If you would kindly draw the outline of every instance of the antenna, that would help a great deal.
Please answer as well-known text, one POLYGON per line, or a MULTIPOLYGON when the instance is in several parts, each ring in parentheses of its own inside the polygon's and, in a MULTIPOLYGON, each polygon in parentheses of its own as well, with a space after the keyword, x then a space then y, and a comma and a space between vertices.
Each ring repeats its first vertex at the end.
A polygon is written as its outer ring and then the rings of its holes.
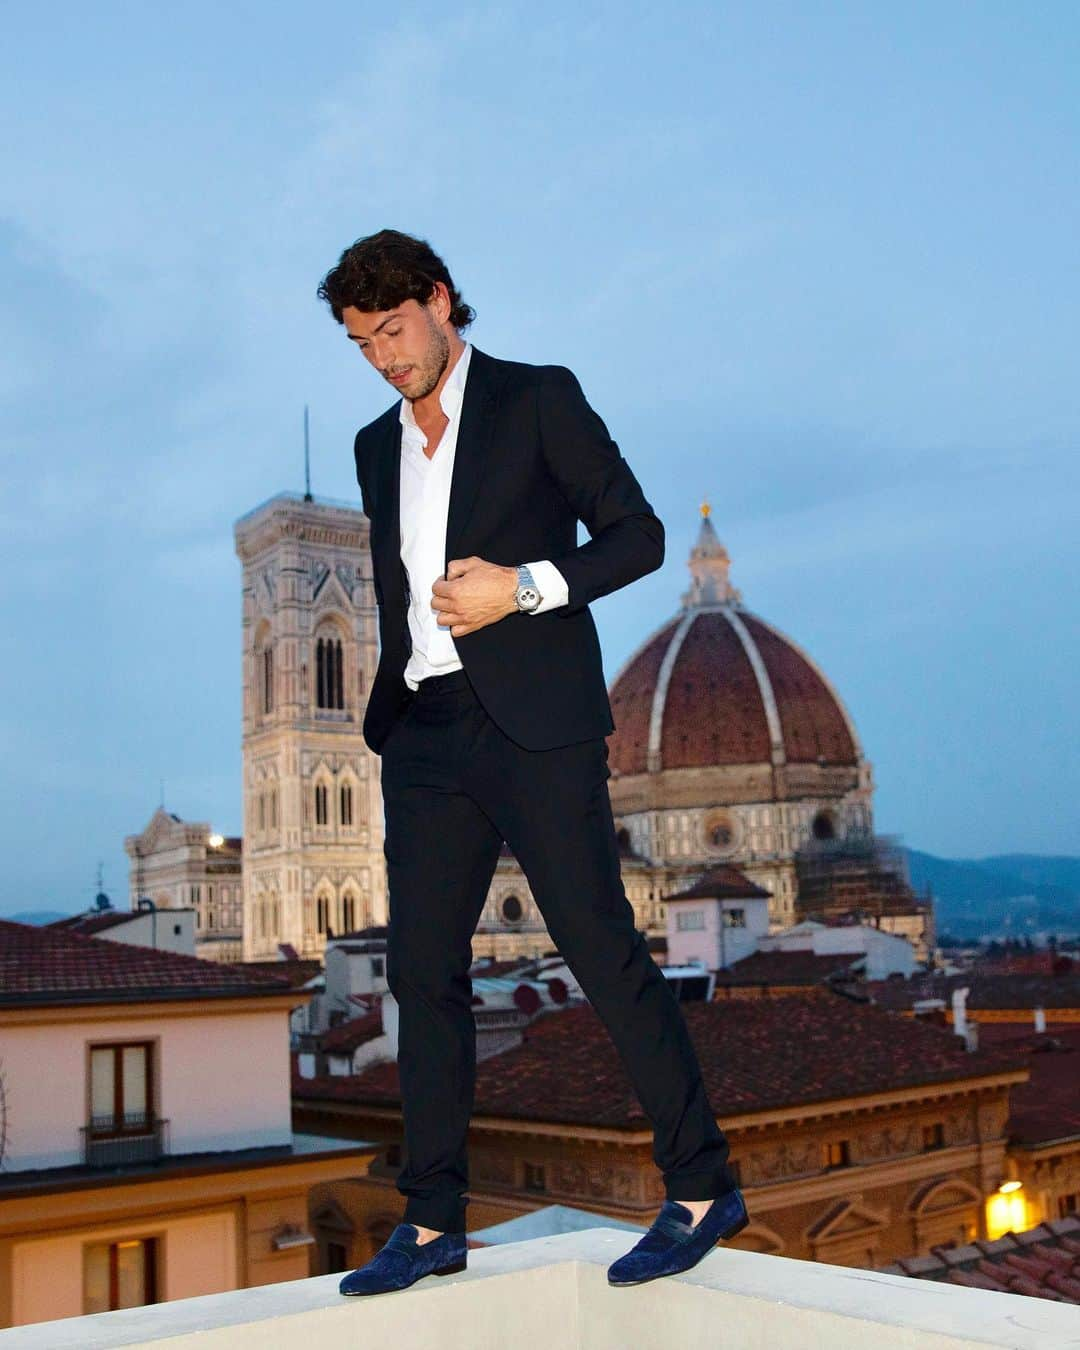
POLYGON ((99 861, 97 869, 97 889, 99 893, 103 890, 103 863, 99 861))
POLYGON ((310 471, 310 448, 309 425, 309 406, 304 404, 304 442, 305 464, 305 493, 304 500, 308 502, 313 501, 311 490, 310 471))
POLYGON ((165 809, 164 786, 164 780, 159 778, 160 796, 159 809, 165 809))

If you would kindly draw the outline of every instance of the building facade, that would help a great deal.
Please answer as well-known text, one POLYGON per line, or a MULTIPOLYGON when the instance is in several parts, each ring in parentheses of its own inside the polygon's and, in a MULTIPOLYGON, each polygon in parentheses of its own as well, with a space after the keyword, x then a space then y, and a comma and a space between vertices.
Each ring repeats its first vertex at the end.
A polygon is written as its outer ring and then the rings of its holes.
MULTIPOLYGON (((987 1205, 1008 1173, 1006 1154, 1010 1088, 1027 1078, 1026 1066, 965 1047, 960 1036, 835 997, 798 997, 683 1004, 683 1011, 748 1204, 752 1224, 731 1245, 828 1263, 868 1267, 987 1235, 987 1205)), ((470 1127, 470 1230, 504 1221, 545 1205, 566 1204, 647 1227, 663 1198, 662 1178, 652 1158, 652 1134, 599 1019, 587 1005, 547 1014, 528 1027, 522 1044, 478 1064, 475 1112, 470 1127)), ((368 1175, 313 1192, 313 1235, 321 1245, 345 1242, 348 1260, 357 1263, 370 1255, 400 1214, 401 1198, 393 1184, 401 1163, 400 1098, 395 1067, 387 1062, 348 1078, 293 1079, 296 1119, 303 1127, 382 1142, 368 1175), (337 1234, 319 1230, 332 1213, 337 1234)))
POLYGON ((272 956, 283 942, 302 956, 321 955, 328 935, 385 922, 385 867, 379 761, 362 739, 362 719, 378 660, 376 615, 366 517, 354 507, 282 493, 240 519, 235 526, 235 547, 243 567, 242 669, 243 695, 244 960, 272 956))
POLYGON ((308 1191, 312 1185, 364 1171, 372 1152, 354 1142, 293 1134, 289 1093, 289 1013, 307 998, 271 974, 85 935, 0 920, 0 1326, 12 1326, 301 1278, 311 1273, 308 1191))
POLYGON ((130 860, 129 883, 130 909, 138 911, 140 900, 149 899, 158 910, 192 909, 195 916, 195 953, 205 960, 232 961, 241 959, 243 922, 242 839, 217 834, 208 823, 187 821, 159 806, 142 832, 125 837, 124 846, 130 860))

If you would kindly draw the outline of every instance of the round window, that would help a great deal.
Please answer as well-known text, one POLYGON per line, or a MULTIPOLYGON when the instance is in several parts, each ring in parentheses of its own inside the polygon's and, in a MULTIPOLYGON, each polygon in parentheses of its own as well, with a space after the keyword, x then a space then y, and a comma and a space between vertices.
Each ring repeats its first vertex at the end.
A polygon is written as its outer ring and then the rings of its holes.
POLYGON ((827 811, 821 811, 814 817, 811 828, 814 838, 820 840, 830 840, 836 838, 836 828, 835 821, 831 813, 827 811))
POLYGON ((735 847, 738 837, 737 821, 726 809, 711 812, 705 823, 705 837, 710 848, 718 852, 729 852, 735 847))

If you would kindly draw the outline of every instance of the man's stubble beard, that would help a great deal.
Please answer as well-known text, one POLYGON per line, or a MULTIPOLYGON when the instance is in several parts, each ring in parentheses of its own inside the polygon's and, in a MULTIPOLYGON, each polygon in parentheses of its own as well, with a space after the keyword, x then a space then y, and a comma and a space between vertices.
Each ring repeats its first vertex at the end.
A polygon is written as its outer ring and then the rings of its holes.
POLYGON ((406 396, 412 401, 426 397, 435 389, 448 364, 450 351, 450 343, 444 332, 428 318, 431 339, 424 361, 417 374, 421 382, 420 389, 406 396))

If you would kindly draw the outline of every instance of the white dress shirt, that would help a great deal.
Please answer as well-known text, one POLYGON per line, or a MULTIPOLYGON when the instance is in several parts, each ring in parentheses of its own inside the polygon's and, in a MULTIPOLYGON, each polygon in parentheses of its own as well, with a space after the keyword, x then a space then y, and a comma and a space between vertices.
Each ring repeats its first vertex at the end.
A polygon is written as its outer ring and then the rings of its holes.
MULTIPOLYGON (((464 392, 472 350, 466 343, 447 379, 440 396, 440 405, 449 422, 431 458, 424 454, 428 439, 415 421, 411 401, 403 397, 399 414, 402 430, 400 473, 400 553, 408 575, 410 595, 408 621, 413 649, 403 675, 408 686, 415 691, 421 679, 463 668, 449 626, 438 624, 439 612, 432 607, 433 582, 443 576, 450 489, 464 392)), ((543 599, 533 614, 545 612, 568 602, 568 584, 551 561, 541 560, 528 564, 543 599)))

